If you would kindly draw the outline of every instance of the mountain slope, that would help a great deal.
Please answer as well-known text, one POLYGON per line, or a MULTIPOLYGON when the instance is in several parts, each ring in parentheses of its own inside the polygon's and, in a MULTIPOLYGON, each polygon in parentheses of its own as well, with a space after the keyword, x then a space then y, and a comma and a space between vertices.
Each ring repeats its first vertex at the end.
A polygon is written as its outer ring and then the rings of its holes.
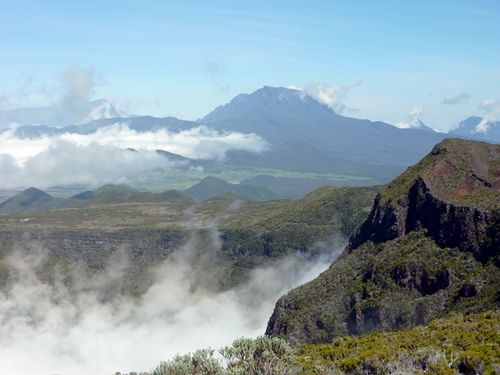
POLYGON ((327 271, 311 282, 294 290, 279 300, 267 326, 267 334, 286 337, 292 344, 328 342, 340 335, 407 329, 453 312, 469 313, 500 308, 500 147, 480 142, 449 139, 437 145, 429 155, 379 191, 370 215, 351 237, 349 245, 327 271))
POLYGON ((416 162, 432 149, 435 144, 443 140, 447 135, 418 129, 399 129, 394 126, 381 122, 374 122, 341 116, 300 91, 283 88, 265 87, 249 95, 239 95, 226 105, 219 107, 199 121, 217 129, 257 134, 268 140, 275 140, 289 142, 304 142, 309 143, 332 156, 343 158, 360 163, 373 164, 411 165, 416 162))
POLYGON ((15 196, 0 204, 0 214, 21 213, 43 211, 51 209, 66 208, 74 207, 81 203, 81 202, 76 199, 66 198, 68 199, 53 197, 46 193, 38 189, 32 187, 23 191, 15 196))
POLYGON ((201 202, 224 193, 233 193, 253 201, 263 201, 276 199, 277 195, 266 188, 247 185, 242 185, 232 184, 220 179, 210 176, 204 179, 199 183, 184 191, 184 194, 199 202, 201 202))

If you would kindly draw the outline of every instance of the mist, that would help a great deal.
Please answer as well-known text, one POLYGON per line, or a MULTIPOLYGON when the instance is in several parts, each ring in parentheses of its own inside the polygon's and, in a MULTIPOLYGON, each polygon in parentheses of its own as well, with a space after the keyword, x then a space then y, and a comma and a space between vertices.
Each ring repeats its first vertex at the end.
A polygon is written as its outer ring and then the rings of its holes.
POLYGON ((74 272, 75 282, 69 286, 64 284, 57 272, 52 283, 40 279, 37 275, 50 251, 42 246, 37 240, 28 240, 16 245, 6 260, 10 275, 11 286, 0 297, 0 362, 3 373, 28 374, 109 374, 117 372, 148 371, 177 354, 210 347, 215 349, 231 344, 234 339, 241 337, 254 337, 263 334, 277 299, 292 288, 314 278, 331 264, 332 256, 311 263, 298 254, 284 259, 276 266, 254 270, 249 281, 233 290, 219 293, 209 292, 200 281, 210 273, 210 260, 221 248, 222 243, 217 229, 213 227, 210 243, 201 259, 193 260, 199 245, 195 236, 169 255, 164 262, 151 271, 155 281, 145 294, 139 298, 125 297, 118 292, 128 267, 128 253, 124 245, 110 258, 106 271, 90 279, 82 272, 74 272))
POLYGON ((126 124, 118 123, 85 135, 73 133, 65 133, 53 136, 45 135, 34 138, 22 138, 17 135, 15 127, 0 134, 0 173, 3 177, 0 183, 0 189, 10 189, 34 186, 42 189, 54 186, 94 186, 107 183, 127 183, 127 176, 159 168, 166 169, 180 166, 179 162, 170 161, 154 151, 160 149, 194 159, 210 159, 223 160, 228 150, 242 150, 259 153, 267 149, 268 145, 262 138, 254 134, 246 134, 234 132, 221 132, 202 126, 179 132, 170 132, 164 128, 156 131, 139 132, 129 128, 126 124), (132 148, 139 152, 131 152, 126 148, 132 148))

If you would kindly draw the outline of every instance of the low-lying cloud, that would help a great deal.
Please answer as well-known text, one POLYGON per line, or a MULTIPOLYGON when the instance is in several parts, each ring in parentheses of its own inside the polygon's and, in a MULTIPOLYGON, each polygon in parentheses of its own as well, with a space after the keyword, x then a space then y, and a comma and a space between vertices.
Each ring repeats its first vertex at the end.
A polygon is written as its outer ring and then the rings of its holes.
POLYGON ((165 169, 179 166, 179 162, 170 161, 164 157, 157 154, 155 150, 165 150, 192 159, 212 159, 223 160, 228 150, 243 150, 251 152, 262 152, 268 147, 266 142, 257 135, 232 132, 221 132, 202 126, 179 132, 170 132, 164 128, 156 131, 141 132, 131 129, 126 124, 116 124, 102 128, 91 134, 64 133, 54 136, 45 135, 33 138, 20 138, 14 128, 0 134, 0 173, 3 177, 0 181, 0 189, 8 189, 33 186, 44 188, 55 186, 76 186, 85 185, 94 186, 106 183, 126 183, 128 176, 142 172, 159 168, 165 169), (139 152, 132 152, 126 149, 130 147, 139 152))
MULTIPOLYGON (((237 289, 219 293, 210 293, 194 281, 205 270, 192 260, 197 246, 196 240, 192 239, 171 254, 155 271, 156 283, 140 298, 126 298, 118 294, 109 300, 109 291, 117 288, 127 270, 127 253, 123 248, 114 255, 105 271, 92 280, 82 274, 72 275, 76 281, 72 287, 64 285, 56 273, 51 284, 37 276, 49 252, 37 241, 27 241, 18 245, 7 261, 13 283, 9 290, 0 294, 0 355, 3 373, 22 375, 36 373, 43 374, 99 374, 108 375, 116 372, 147 371, 178 353, 188 353, 200 348, 219 348, 242 336, 253 337, 263 334, 268 319, 278 298, 293 287, 312 279, 327 268, 331 260, 308 262, 300 256, 286 258, 276 267, 255 270, 249 282, 237 289)), ((215 228, 210 247, 205 256, 210 257, 220 249, 221 241, 215 228)))
POLYGON ((360 85, 363 82, 354 82, 344 85, 339 85, 329 86, 325 84, 309 83, 303 86, 293 85, 288 87, 291 89, 295 89, 301 91, 305 94, 309 95, 320 103, 324 104, 339 114, 346 112, 353 112, 358 111, 358 109, 347 107, 343 102, 345 99, 348 92, 353 88, 360 85))

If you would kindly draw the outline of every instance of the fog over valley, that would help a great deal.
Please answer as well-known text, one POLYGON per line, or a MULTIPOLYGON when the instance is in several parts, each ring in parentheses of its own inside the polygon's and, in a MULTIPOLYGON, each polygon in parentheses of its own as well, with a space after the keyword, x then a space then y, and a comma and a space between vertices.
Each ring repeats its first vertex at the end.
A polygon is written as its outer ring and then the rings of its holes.
MULTIPOLYGON (((203 347, 219 348, 240 337, 255 337, 262 334, 277 299, 292 288, 312 279, 329 266, 333 255, 310 263, 299 255, 284 258, 278 265, 254 270, 249 281, 235 289, 218 293, 208 291, 197 280, 203 280, 203 274, 212 271, 192 262, 197 242, 193 237, 153 270, 155 282, 144 295, 135 298, 122 296, 118 292, 126 272, 129 260, 123 246, 110 258, 104 273, 96 278, 90 278, 83 273, 70 274, 71 284, 67 285, 56 270, 50 282, 40 279, 39 272, 47 256, 47 251, 37 239, 26 237, 22 243, 18 243, 9 255, 6 263, 11 273, 8 289, 0 295, 0 352, 2 371, 21 375, 37 373, 45 374, 105 374, 120 371, 147 371, 153 368, 162 360, 203 347)), ((210 257, 220 250, 221 241, 214 226, 212 240, 205 257, 210 257)))

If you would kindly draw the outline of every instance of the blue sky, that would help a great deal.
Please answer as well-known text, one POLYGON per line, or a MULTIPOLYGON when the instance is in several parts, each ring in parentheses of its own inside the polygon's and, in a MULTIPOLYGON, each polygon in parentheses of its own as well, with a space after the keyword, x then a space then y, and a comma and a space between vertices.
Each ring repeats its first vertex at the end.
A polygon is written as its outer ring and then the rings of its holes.
POLYGON ((396 123, 410 121, 409 112, 429 126, 444 132, 471 115, 500 117, 500 1, 352 1, 191 1, 104 0, 100 1, 0 1, 0 109, 57 104, 65 90, 63 74, 70 69, 88 72, 84 95, 89 99, 110 97, 131 113, 194 120, 207 114, 217 106, 228 102, 239 93, 250 93, 264 86, 300 87, 328 93, 334 97, 335 109, 347 116, 396 123))

